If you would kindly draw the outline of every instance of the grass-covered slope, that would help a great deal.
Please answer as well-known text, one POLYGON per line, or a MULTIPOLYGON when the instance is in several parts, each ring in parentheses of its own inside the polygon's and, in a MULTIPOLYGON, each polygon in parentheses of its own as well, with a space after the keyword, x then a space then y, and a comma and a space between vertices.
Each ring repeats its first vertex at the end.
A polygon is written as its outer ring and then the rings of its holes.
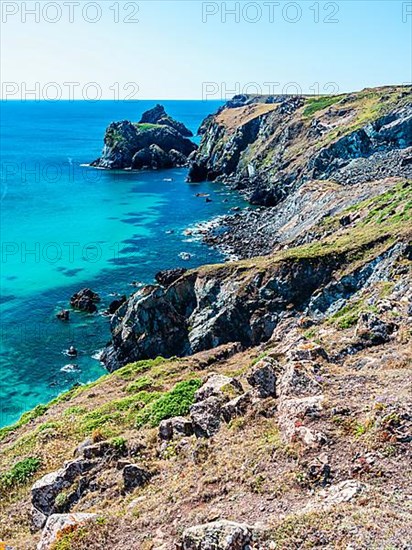
POLYGON ((244 97, 243 104, 235 106, 230 102, 214 116, 207 119, 202 128, 202 141, 193 160, 189 176, 193 181, 219 179, 238 186, 252 203, 268 206, 275 205, 304 183, 314 179, 328 179, 346 184, 371 181, 388 176, 411 176, 410 167, 404 157, 409 158, 406 150, 412 146, 412 94, 410 86, 389 86, 380 88, 366 89, 355 93, 316 97, 305 96, 265 97, 244 97))
POLYGON ((184 358, 156 359, 132 363, 90 384, 73 389, 47 405, 40 406, 0 433, 0 539, 19 549, 34 549, 41 532, 31 532, 31 486, 46 473, 60 469, 87 437, 90 444, 106 441, 109 450, 84 490, 85 475, 56 496, 56 507, 64 512, 96 512, 98 519, 61 533, 53 550, 73 550, 129 547, 144 550, 176 548, 185 528, 223 518, 252 525, 257 548, 289 550, 303 548, 407 548, 411 543, 412 516, 406 500, 410 490, 411 392, 411 292, 410 280, 411 184, 403 180, 388 191, 358 204, 335 216, 326 217, 313 229, 310 242, 290 247, 275 254, 227 265, 202 267, 195 273, 203 282, 221 278, 237 287, 246 301, 251 283, 292 271, 304 262, 314 266, 331 266, 332 277, 315 291, 304 311, 288 303, 269 341, 242 351, 238 344, 228 344, 184 358), (188 436, 161 446, 157 427, 162 420, 176 416, 187 416, 199 387, 212 372, 238 378, 245 391, 250 390, 249 373, 262 359, 273 362, 277 378, 277 395, 256 401, 247 411, 231 419, 211 438, 188 436), (132 490, 124 490, 120 464, 126 459, 152 472, 149 483, 132 490), (294 419, 289 400, 321 395, 322 405, 318 411, 294 419), (339 503, 331 498, 333 487, 349 480, 357 489, 350 499, 339 503), (294 431, 304 427, 323 436, 313 446, 288 435, 292 425, 294 431), (79 491, 82 497, 69 506, 72 491, 79 491))

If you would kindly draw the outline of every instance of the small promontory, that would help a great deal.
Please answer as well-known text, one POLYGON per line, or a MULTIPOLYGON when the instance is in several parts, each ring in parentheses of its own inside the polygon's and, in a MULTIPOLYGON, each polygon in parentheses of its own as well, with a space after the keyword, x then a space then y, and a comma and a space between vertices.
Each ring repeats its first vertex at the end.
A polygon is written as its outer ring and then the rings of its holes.
POLYGON ((107 169, 162 169, 185 166, 188 161, 188 156, 198 147, 189 138, 193 133, 182 123, 175 120, 167 114, 163 106, 157 104, 155 107, 145 112, 138 123, 127 121, 113 122, 107 128, 104 140, 104 146, 101 157, 92 162, 90 166, 107 169))

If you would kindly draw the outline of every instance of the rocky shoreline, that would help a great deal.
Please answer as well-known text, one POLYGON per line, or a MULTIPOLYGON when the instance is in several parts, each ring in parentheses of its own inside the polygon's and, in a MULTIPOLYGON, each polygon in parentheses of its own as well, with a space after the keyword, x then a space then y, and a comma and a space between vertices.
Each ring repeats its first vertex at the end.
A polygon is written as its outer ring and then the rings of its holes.
MULTIPOLYGON (((410 125, 411 97, 399 86, 342 96, 315 104, 304 98, 237 98, 204 123, 200 153, 210 152, 203 165, 217 180, 218 167, 233 167, 226 183, 237 181, 245 194, 256 191, 265 204, 248 208, 192 229, 207 242, 243 259, 226 263, 158 272, 155 284, 143 286, 127 298, 120 296, 109 306, 112 338, 101 355, 109 373, 23 415, 15 425, 0 429, 0 529, 16 548, 83 550, 126 547, 151 550, 285 550, 301 548, 410 548, 411 516, 406 504, 410 490, 412 426, 411 407, 412 236, 411 215, 412 195, 410 125), (272 159, 283 164, 282 183, 266 172, 272 159), (251 124, 257 140, 241 141, 242 127, 251 124), (322 131, 324 119, 347 121, 322 131), (306 142, 307 132, 320 132, 313 143, 306 142), (300 134, 302 149, 289 137, 300 134), (259 173, 266 177, 264 187, 256 183, 259 173), (317 172, 306 172, 312 158, 317 172), (242 165, 252 174, 245 181, 242 165)), ((92 316, 102 304, 99 295, 87 287, 72 296, 70 306, 92 316)), ((69 319, 67 309, 58 313, 61 323, 69 319)))

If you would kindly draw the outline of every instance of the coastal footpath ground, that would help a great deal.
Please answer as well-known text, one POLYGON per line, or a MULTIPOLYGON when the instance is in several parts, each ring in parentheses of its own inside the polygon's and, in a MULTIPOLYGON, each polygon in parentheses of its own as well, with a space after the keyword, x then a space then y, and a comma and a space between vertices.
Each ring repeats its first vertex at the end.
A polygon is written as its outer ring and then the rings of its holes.
MULTIPOLYGON (((406 550, 412 547, 411 475, 412 409, 411 375, 412 351, 411 220, 412 182, 402 173, 408 162, 395 172, 390 162, 368 181, 338 182, 331 177, 301 181, 279 202, 258 212, 259 224, 268 213, 268 233, 256 224, 266 243, 277 227, 277 238, 259 255, 220 265, 213 265, 159 279, 164 284, 147 286, 130 297, 112 316, 112 341, 104 353, 107 366, 113 372, 88 385, 74 388, 47 405, 39 405, 13 425, 0 430, 0 538, 16 549, 82 550, 104 548, 150 550, 284 550, 305 548, 406 550)), ((407 157, 408 141, 383 142, 380 153, 407 157)), ((411 107, 403 90, 395 87, 396 111, 411 107)), ((370 161, 375 153, 367 151, 355 163, 370 161)), ((333 107, 323 103, 321 117, 333 107)), ((393 117, 392 122, 397 134, 399 117, 393 117)), ((410 116, 402 117, 402 134, 410 116)))

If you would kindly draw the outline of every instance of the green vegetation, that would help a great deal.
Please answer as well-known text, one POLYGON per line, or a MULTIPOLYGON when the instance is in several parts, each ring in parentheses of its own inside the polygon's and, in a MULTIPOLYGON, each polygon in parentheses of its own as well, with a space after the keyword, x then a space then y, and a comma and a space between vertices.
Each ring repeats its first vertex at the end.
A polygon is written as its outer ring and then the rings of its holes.
POLYGON ((134 393, 142 390, 146 390, 152 387, 153 383, 154 382, 152 378, 147 376, 143 376, 136 380, 137 381, 132 382, 127 386, 126 391, 130 393, 134 393))
POLYGON ((30 411, 24 413, 16 423, 9 426, 4 427, 0 429, 0 441, 6 437, 10 433, 23 426, 27 424, 32 420, 37 418, 45 414, 50 406, 50 404, 46 405, 39 405, 30 411))
POLYGON ((60 509, 64 508, 68 502, 68 496, 67 492, 63 491, 62 490, 57 496, 55 500, 55 506, 60 509))
POLYGON ((140 131, 143 131, 154 128, 160 128, 165 127, 159 124, 143 123, 137 123, 139 124, 135 124, 136 129, 140 131))
POLYGON ((348 303, 343 307, 328 318, 327 323, 334 326, 339 329, 344 330, 354 326, 357 322, 361 313, 366 311, 374 313, 378 311, 372 306, 367 306, 362 298, 360 298, 348 303))
POLYGON ((324 96, 313 98, 307 99, 306 106, 304 110, 303 115, 307 117, 311 116, 317 112, 317 111, 322 110, 336 103, 344 97, 341 95, 335 95, 331 96, 324 96))
POLYGON ((125 451, 127 447, 127 441, 125 438, 121 437, 115 437, 110 440, 110 442, 111 446, 118 452, 120 453, 125 451))
POLYGON ((147 424, 153 427, 157 426, 162 420, 175 416, 182 416, 188 414, 190 406, 193 404, 195 392, 199 389, 202 383, 198 378, 178 383, 172 390, 164 394, 138 413, 136 420, 136 426, 140 427, 147 424))
POLYGON ((136 375, 168 362, 173 361, 173 359, 166 359, 160 356, 156 358, 148 360, 143 360, 133 363, 131 363, 114 372, 114 375, 124 380, 128 381, 134 379, 136 375))
POLYGON ((18 462, 8 471, 0 475, 0 490, 4 490, 15 486, 24 484, 28 480, 37 472, 41 465, 41 459, 34 457, 28 457, 18 462))

